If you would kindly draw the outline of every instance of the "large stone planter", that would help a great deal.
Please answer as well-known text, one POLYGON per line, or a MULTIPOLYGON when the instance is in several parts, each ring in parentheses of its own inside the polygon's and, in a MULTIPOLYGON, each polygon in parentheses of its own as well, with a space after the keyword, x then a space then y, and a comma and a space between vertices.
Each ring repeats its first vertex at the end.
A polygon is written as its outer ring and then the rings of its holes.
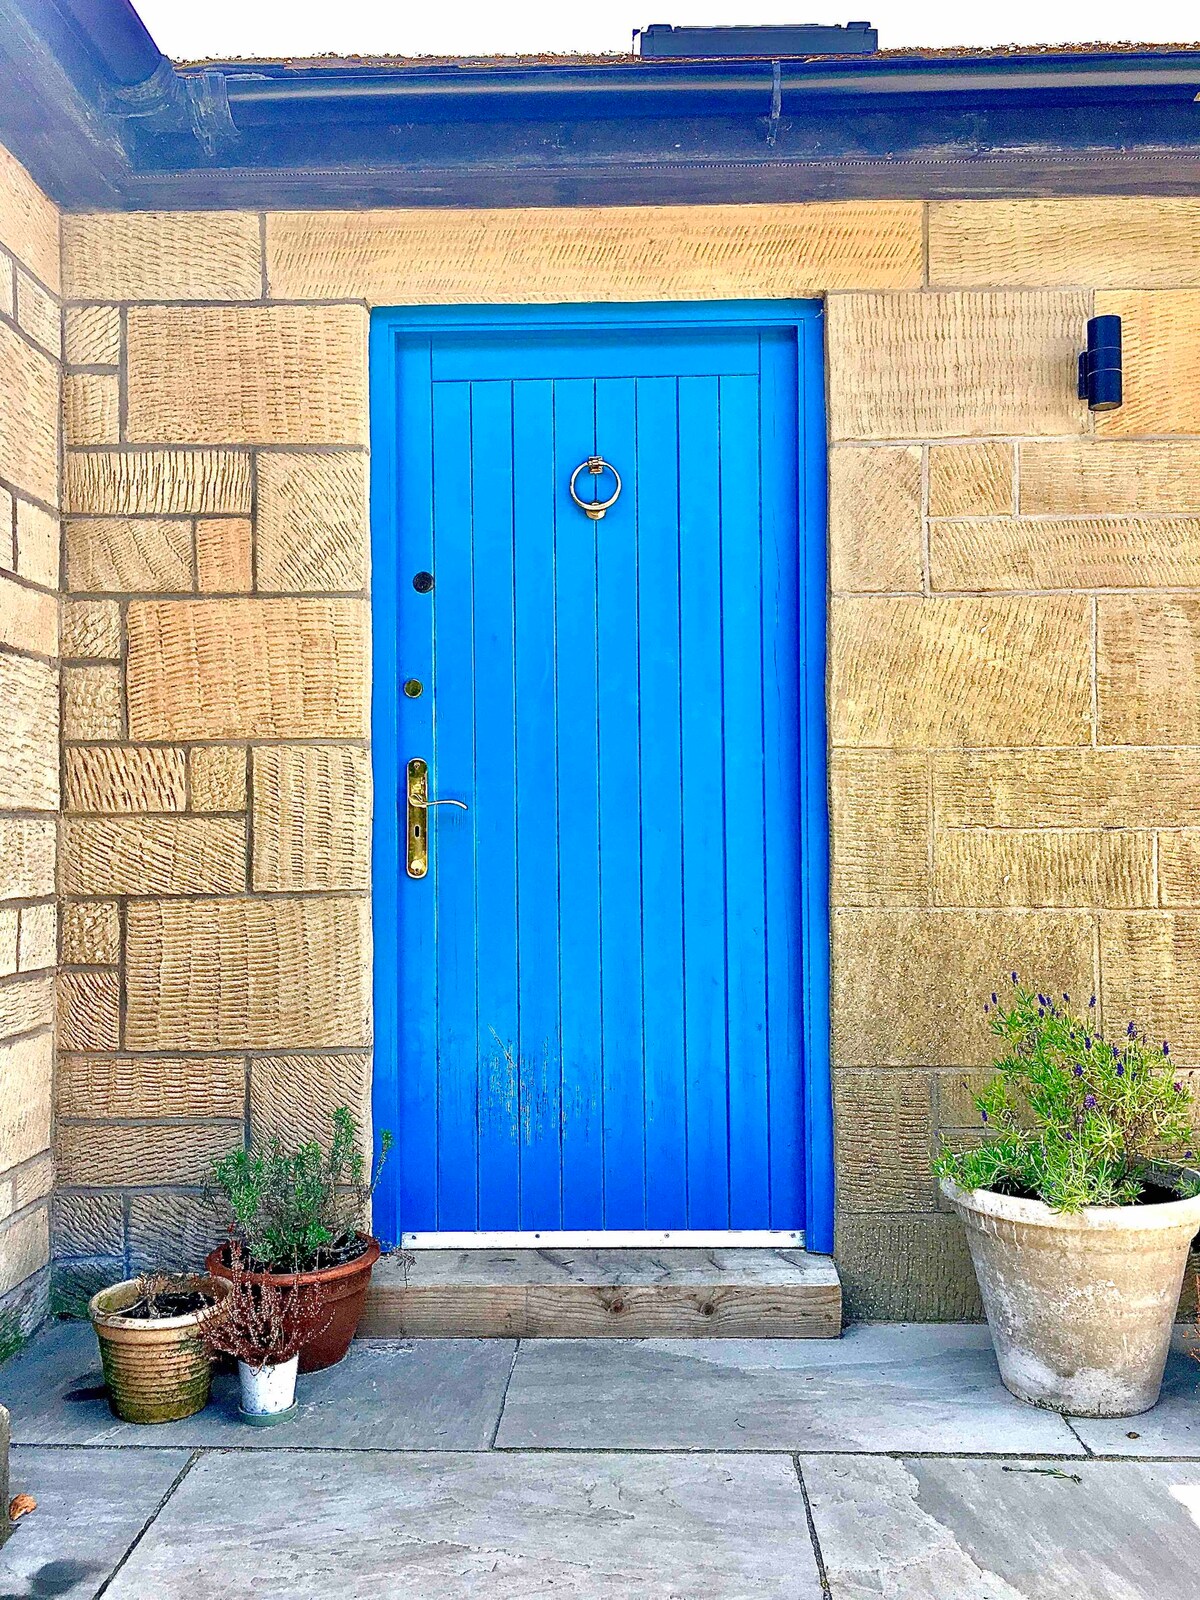
POLYGON ((985 1189, 967 1193, 945 1179, 940 1188, 963 1220, 1004 1384, 1019 1400, 1064 1413, 1095 1417, 1131 1416, 1151 1408, 1158 1399, 1190 1243, 1200 1227, 1200 1197, 1142 1206, 1086 1209, 1076 1214, 1055 1213, 1041 1201, 1011 1198, 985 1189))

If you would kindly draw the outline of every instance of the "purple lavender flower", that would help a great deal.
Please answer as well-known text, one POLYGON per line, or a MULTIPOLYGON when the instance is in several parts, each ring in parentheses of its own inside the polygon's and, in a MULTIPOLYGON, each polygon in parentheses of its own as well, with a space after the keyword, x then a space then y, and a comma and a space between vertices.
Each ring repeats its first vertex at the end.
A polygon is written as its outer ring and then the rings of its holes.
POLYGON ((991 998, 991 1004, 995 1005, 998 1004, 998 998, 996 993, 992 991, 991 998))
POLYGON ((988 1114, 985 1109, 980 1111, 981 1119, 984 1123, 988 1123, 988 1114))
POLYGON ((1162 1049, 1164 1056, 1170 1056, 1170 1049, 1168 1041, 1164 1040, 1162 1049))
POLYGON ((1092 1009, 1096 1008, 1097 1000, 1095 994, 1093 994, 1089 1001, 1089 1008, 1092 1009))
POLYGON ((1095 1107, 1097 1102, 1095 1095, 1089 1093, 1085 1098, 1083 1103, 1085 1108, 1091 1109, 1095 1107))
POLYGON ((1173 1089, 1176 1094, 1179 1094, 1183 1092, 1183 1084, 1177 1080, 1173 1085, 1173 1089))
POLYGON ((1121 1077, 1124 1075, 1125 1069, 1123 1064, 1118 1064, 1116 1068, 1116 1076, 1121 1077))
POLYGON ((1015 985, 1018 981, 1018 975, 1016 971, 1012 971, 1010 975, 1012 983, 1015 985))
POLYGON ((1075 1064, 1072 1069, 1074 1076, 1082 1078, 1083 1072, 1081 1065, 1075 1064))
POLYGON ((1126 1033, 1128 1037, 1132 1039, 1136 1036, 1136 1030, 1135 1025, 1131 1020, 1127 1025, 1126 1033))
POLYGON ((1064 992, 1063 995, 1063 1002, 1069 1004, 1070 1002, 1070 995, 1064 992))

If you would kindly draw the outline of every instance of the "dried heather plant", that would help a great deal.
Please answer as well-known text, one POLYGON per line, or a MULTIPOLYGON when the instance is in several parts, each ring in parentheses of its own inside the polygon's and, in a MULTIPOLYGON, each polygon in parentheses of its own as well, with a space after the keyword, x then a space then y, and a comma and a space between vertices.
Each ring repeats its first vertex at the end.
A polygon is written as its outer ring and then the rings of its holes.
POLYGON ((210 1356, 227 1355, 244 1362, 257 1371, 268 1365, 279 1365, 297 1355, 303 1345, 326 1329, 332 1317, 320 1282, 304 1283, 297 1277, 284 1284, 253 1281, 248 1277, 244 1253, 239 1243, 232 1243, 230 1254, 230 1292, 220 1303, 217 1311, 198 1326, 198 1335, 210 1356))

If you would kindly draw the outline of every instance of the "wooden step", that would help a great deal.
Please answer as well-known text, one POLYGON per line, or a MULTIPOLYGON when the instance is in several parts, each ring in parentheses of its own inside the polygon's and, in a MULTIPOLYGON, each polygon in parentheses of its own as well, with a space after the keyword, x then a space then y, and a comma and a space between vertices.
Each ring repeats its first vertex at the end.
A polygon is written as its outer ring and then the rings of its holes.
POLYGON ((837 1338, 841 1332, 841 1288, 833 1258, 790 1249, 735 1247, 711 1249, 425 1249, 383 1257, 375 1268, 360 1335, 370 1337, 708 1337, 837 1338))

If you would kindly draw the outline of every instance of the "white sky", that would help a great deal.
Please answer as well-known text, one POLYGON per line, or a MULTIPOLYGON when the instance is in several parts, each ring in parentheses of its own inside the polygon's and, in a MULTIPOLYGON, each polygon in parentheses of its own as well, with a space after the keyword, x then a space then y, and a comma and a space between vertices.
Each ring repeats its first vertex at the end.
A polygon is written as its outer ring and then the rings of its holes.
POLYGON ((161 49, 173 57, 379 53, 459 55, 628 50, 632 28, 652 22, 707 23, 868 20, 879 29, 882 47, 1090 42, 1095 41, 1189 42, 1200 38, 1200 6, 1193 0, 1007 0, 787 0, 497 0, 299 0, 134 0, 161 49))

